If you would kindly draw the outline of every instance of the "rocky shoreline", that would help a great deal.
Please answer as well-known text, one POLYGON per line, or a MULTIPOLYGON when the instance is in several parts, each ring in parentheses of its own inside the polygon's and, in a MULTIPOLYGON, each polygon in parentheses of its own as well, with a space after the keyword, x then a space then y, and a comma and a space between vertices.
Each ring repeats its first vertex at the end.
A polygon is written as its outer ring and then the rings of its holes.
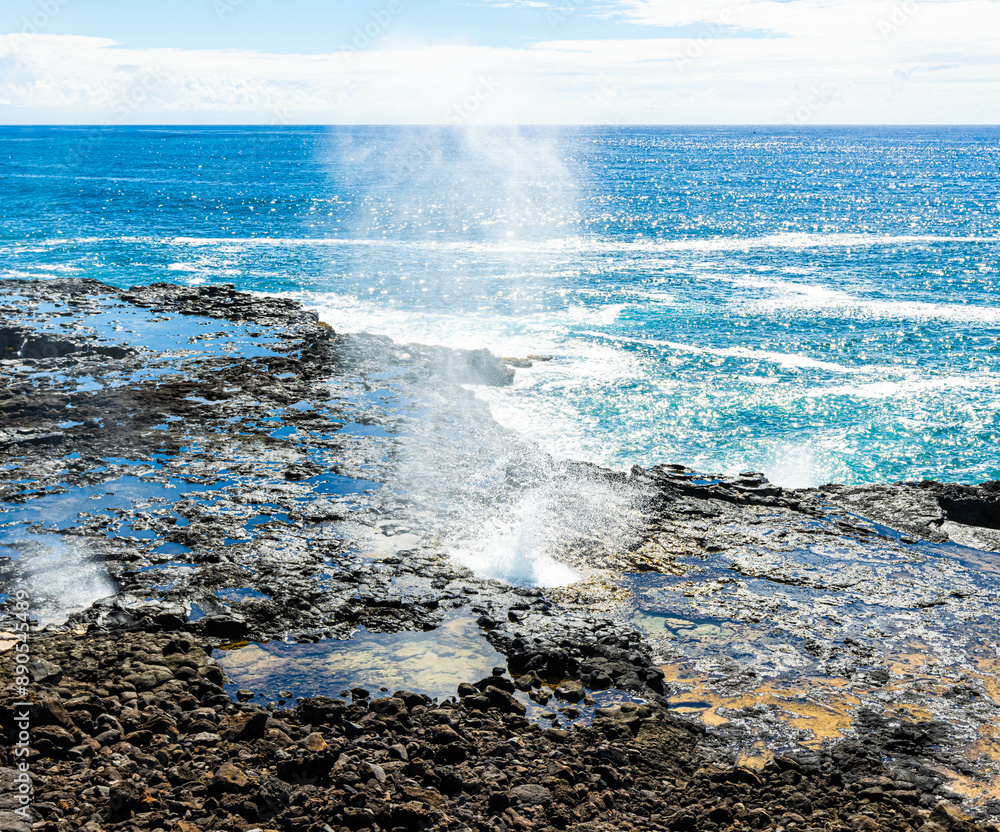
MULTIPOLYGON (((334 332, 293 301, 242 294, 229 287, 143 286, 124 291, 88 280, 6 281, 0 289, 0 592, 24 591, 38 630, 32 633, 33 829, 473 829, 992 829, 997 756, 991 744, 1000 714, 993 578, 1000 574, 1000 500, 997 487, 917 483, 787 491, 752 473, 726 479, 671 465, 622 473, 552 461, 496 424, 468 385, 510 385, 518 360, 334 332), (318 650, 362 630, 371 634, 442 633, 457 622, 473 628, 460 644, 475 658, 501 657, 501 666, 478 674, 439 645, 450 689, 391 692, 383 682, 333 687, 329 669, 296 677, 285 697, 240 687, 236 674, 243 645, 283 644, 318 650), (450 542, 492 507, 514 510, 524 496, 550 495, 551 549, 579 580, 547 588, 466 567, 450 542)), ((13 738, 16 692, 9 660, 0 669, 5 732, 13 738)), ((12 741, 2 748, 3 795, 9 795, 17 761, 12 741)), ((395 653, 403 679, 425 662, 410 644, 395 653)), ((1 795, 0 830, 26 828, 1 795)), ((277 661, 275 684, 292 677, 277 661)))
MULTIPOLYGON (((347 698, 309 697, 287 711, 234 701, 222 688, 223 672, 200 645, 189 636, 138 632, 97 635, 93 633, 39 635, 33 642, 38 697, 32 711, 35 830, 303 830, 606 830, 822 829, 827 830, 971 830, 979 827, 951 802, 927 799, 930 781, 886 773, 875 748, 860 742, 841 744, 831 756, 801 755, 776 758, 757 770, 719 765, 718 744, 698 725, 675 718, 658 702, 596 711, 592 725, 565 730, 528 721, 504 668, 478 682, 459 686, 460 698, 437 703, 406 689, 378 698, 358 688, 347 698)), ((5 726, 11 723, 16 707, 8 693, 0 701, 5 726)), ((0 829, 17 829, 8 806, 1 810, 0 829)), ((4 785, 13 779, 9 749, 4 748, 4 785)))

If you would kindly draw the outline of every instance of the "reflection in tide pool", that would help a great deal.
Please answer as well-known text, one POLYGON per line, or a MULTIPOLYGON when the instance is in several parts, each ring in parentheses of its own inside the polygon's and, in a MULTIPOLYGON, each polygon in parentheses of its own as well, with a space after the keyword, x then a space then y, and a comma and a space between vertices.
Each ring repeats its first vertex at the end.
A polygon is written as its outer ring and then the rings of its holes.
POLYGON ((252 643, 232 649, 218 649, 213 653, 232 681, 226 690, 249 689, 262 698, 270 700, 281 698, 281 691, 291 691, 294 697, 323 696, 338 697, 343 690, 357 686, 366 688, 375 697, 383 687, 389 693, 401 689, 409 689, 438 698, 455 695, 458 683, 489 676, 494 666, 506 667, 506 659, 489 645, 472 619, 456 618, 429 632, 373 633, 361 627, 351 640, 300 644, 277 642, 265 644, 252 643))

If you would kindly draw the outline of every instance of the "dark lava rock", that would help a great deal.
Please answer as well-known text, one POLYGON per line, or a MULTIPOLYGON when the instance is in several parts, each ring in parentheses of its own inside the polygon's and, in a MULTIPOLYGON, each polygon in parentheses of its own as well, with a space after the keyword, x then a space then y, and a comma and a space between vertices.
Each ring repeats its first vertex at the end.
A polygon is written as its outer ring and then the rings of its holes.
MULTIPOLYGON (((218 696, 200 673, 189 679, 170 679, 125 701, 125 675, 136 654, 151 668, 183 656, 201 670, 215 667, 205 647, 172 634, 115 632, 84 636, 41 632, 32 639, 36 657, 47 662, 58 658, 63 671, 58 698, 38 707, 49 723, 73 722, 79 754, 66 754, 72 731, 50 723, 32 761, 37 789, 32 828, 38 832, 177 829, 276 830, 291 832, 331 829, 495 829, 500 828, 633 830, 787 828, 907 830, 934 824, 958 832, 996 827, 972 819, 958 807, 933 797, 933 813, 906 795, 917 794, 907 771, 891 773, 879 764, 877 744, 837 757, 809 752, 775 759, 757 773, 723 764, 718 741, 677 719, 658 703, 596 710, 592 726, 541 729, 518 714, 490 708, 487 717, 457 701, 435 705, 405 690, 384 699, 343 701, 318 697, 281 712, 218 696), (127 743, 110 726, 131 732, 127 743), (78 728, 72 713, 87 713, 78 728)), ((0 715, 7 727, 17 696, 8 664, 0 666, 0 715)), ((0 783, 13 782, 13 743, 0 746, 0 783)), ((905 735, 911 743, 934 742, 932 733, 905 735)), ((486 694, 512 695, 487 683, 486 694)))
POLYGON ((552 795, 548 789, 538 784, 525 784, 513 788, 510 793, 511 797, 516 804, 529 806, 536 805, 549 805, 552 801, 552 795))

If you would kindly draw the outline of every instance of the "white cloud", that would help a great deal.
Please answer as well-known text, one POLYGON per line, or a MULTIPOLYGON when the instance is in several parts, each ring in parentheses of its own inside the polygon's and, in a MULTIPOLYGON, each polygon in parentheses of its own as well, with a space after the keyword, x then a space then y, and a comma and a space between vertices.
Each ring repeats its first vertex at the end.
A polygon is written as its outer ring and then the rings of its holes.
POLYGON ((0 118, 13 123, 236 123, 440 123, 450 121, 508 123, 773 123, 786 120, 817 123, 1000 122, 1000 70, 988 32, 1000 30, 1000 3, 989 0, 900 0, 895 8, 911 10, 894 16, 894 4, 854 0, 803 0, 732 3, 730 24, 773 33, 773 37, 716 37, 715 24, 727 7, 698 0, 634 0, 626 10, 631 21, 673 26, 682 21, 702 25, 692 37, 549 41, 522 48, 386 43, 381 48, 316 55, 295 55, 225 50, 131 49, 102 38, 48 35, 0 36, 0 118))

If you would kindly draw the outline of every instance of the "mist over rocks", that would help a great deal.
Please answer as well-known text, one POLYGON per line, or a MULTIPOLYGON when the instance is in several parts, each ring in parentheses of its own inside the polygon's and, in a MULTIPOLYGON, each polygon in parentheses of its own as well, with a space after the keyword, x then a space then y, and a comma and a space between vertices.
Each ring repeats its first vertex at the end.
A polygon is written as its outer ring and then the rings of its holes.
POLYGON ((983 651, 997 597, 961 559, 927 546, 975 546, 981 560, 997 550, 997 487, 928 483, 784 490, 755 472, 723 477, 667 465, 621 472, 557 461, 497 423, 468 385, 510 385, 516 369, 484 350, 460 351, 335 332, 292 300, 237 292, 233 286, 145 286, 122 291, 91 280, 7 281, 0 288, 6 350, 0 354, 0 581, 31 590, 36 618, 50 629, 33 637, 40 660, 37 810, 44 829, 416 829, 541 829, 973 828, 963 813, 999 814, 1000 805, 982 799, 964 806, 945 771, 986 785, 994 774, 987 729, 999 716, 983 651), (475 639, 507 660, 493 675, 454 679, 455 700, 432 702, 421 690, 333 689, 282 710, 242 701, 212 650, 275 641, 310 645, 367 633, 442 632, 457 621, 474 622, 475 639), (822 740, 780 714, 769 687, 776 679, 813 697, 825 683, 858 703, 822 740), (709 729, 689 718, 697 709, 726 717, 709 729), (539 552, 562 568, 541 581, 539 552), (764 744, 771 750, 748 768, 745 753, 764 744))

